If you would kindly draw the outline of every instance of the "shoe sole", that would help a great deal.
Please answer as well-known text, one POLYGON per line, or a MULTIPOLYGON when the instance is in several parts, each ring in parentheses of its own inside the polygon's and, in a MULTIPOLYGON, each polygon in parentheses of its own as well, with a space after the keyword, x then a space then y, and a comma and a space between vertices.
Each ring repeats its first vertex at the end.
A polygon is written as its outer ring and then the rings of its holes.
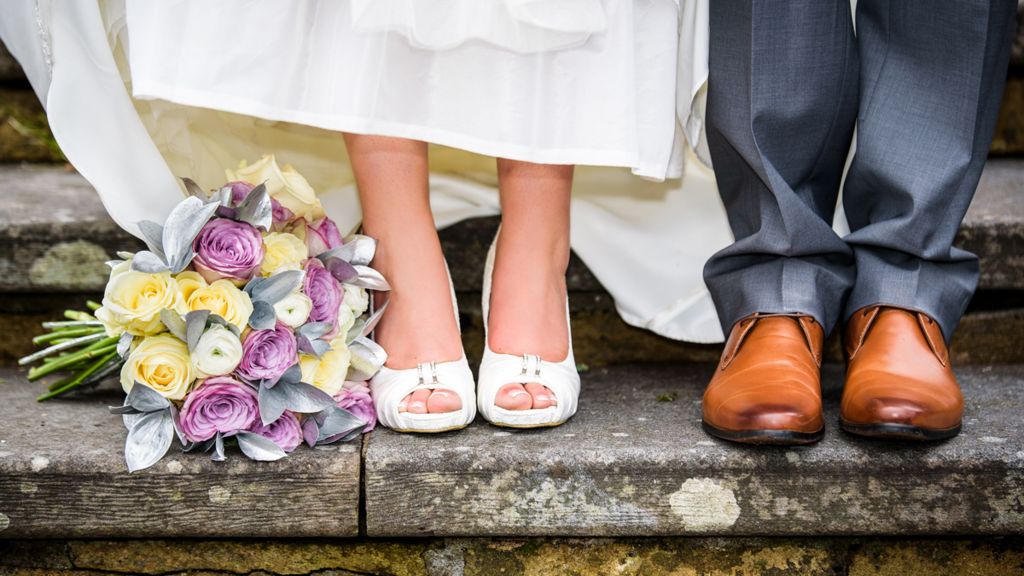
POLYGON ((489 423, 497 427, 516 429, 524 429, 551 428, 560 426, 569 420, 562 420, 564 421, 557 422, 534 424, 512 424, 489 421, 489 423))
POLYGON ((460 430, 468 427, 468 424, 462 425, 437 429, 409 429, 389 428, 394 431, 401 433, 424 434, 436 434, 453 431, 460 430))
POLYGON ((854 424, 840 419, 840 428, 846 432, 858 436, 876 439, 905 440, 924 442, 944 440, 957 436, 961 430, 961 425, 946 429, 931 429, 910 425, 886 423, 854 424))
POLYGON ((797 431, 769 429, 736 431, 719 429, 702 420, 702 427, 705 432, 715 437, 732 442, 755 445, 803 445, 815 443, 821 440, 824 435, 824 428, 814 432, 801 432, 797 431))

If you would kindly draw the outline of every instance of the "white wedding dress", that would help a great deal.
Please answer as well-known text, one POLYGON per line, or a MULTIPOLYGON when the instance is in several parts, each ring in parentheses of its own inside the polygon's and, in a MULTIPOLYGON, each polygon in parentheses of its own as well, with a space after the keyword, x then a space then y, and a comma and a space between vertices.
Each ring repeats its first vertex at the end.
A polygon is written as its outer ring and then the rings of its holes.
POLYGON ((190 176, 208 189, 223 182, 224 168, 271 153, 303 173, 318 190, 329 213, 344 230, 355 226, 361 215, 340 131, 407 137, 431 142, 431 201, 439 228, 466 218, 498 214, 494 161, 485 155, 548 163, 578 164, 572 208, 572 247, 613 296, 624 321, 671 338, 699 342, 721 342, 722 332, 701 275, 705 259, 732 240, 710 169, 696 160, 687 143, 704 159, 701 90, 707 76, 707 0, 468 0, 6 0, 0 8, 0 36, 24 68, 47 113, 54 135, 69 160, 95 186, 112 218, 131 232, 140 219, 161 220, 183 196, 176 176, 190 176))

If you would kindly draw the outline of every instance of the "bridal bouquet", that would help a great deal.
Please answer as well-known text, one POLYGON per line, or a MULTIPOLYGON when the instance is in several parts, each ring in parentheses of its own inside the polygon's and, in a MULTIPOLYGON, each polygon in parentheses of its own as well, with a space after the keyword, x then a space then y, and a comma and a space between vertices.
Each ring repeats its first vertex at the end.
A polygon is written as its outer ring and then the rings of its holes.
POLYGON ((229 182, 209 195, 189 179, 184 180, 189 196, 174 209, 162 225, 144 220, 138 227, 149 250, 117 253, 120 259, 108 262, 111 272, 101 304, 89 303, 90 312, 68 311, 64 321, 43 323, 50 332, 34 340, 49 347, 20 360, 20 364, 40 363, 28 372, 30 381, 58 372, 64 376, 51 384, 42 401, 117 376, 127 395, 123 406, 112 408, 129 429, 124 452, 129 471, 147 468, 163 458, 176 436, 185 450, 212 451, 214 461, 225 459, 225 440, 234 440, 245 455, 256 460, 278 460, 304 442, 311 446, 352 439, 375 425, 375 412, 366 382, 383 364, 387 354, 368 337, 383 309, 369 315, 367 290, 389 290, 386 280, 369 266, 376 248, 375 240, 358 234, 343 238, 304 178, 289 167, 279 168, 272 155, 227 173, 229 182))

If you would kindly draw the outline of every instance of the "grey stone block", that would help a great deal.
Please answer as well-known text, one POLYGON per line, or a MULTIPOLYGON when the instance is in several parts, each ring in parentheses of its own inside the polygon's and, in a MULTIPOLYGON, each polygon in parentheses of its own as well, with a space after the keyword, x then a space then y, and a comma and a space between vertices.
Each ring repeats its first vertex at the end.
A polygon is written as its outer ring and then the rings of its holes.
MULTIPOLYGON (((41 291, 101 291, 106 277, 102 262, 117 249, 135 249, 141 244, 118 228, 107 215, 91 187, 81 176, 60 167, 0 166, 0 189, 5 190, 5 199, 0 208, 0 292, 41 291)), ((967 215, 957 243, 977 253, 982 257, 981 289, 1024 289, 1024 159, 990 160, 983 175, 976 198, 967 215)), ((465 221, 442 231, 441 236, 457 290, 470 292, 481 290, 484 257, 498 223, 497 217, 465 221)), ((603 288, 581 261, 574 256, 569 269, 569 289, 574 292, 603 292, 603 288)))
POLYGON ((216 463, 203 454, 181 454, 177 445, 157 466, 129 475, 122 459, 126 433, 118 418, 108 413, 107 405, 120 404, 123 394, 114 390, 100 390, 72 398, 36 403, 34 399, 45 387, 38 383, 28 383, 19 371, 0 369, 0 538, 111 537, 198 537, 354 536, 358 533, 360 442, 309 449, 302 446, 287 458, 276 462, 251 462, 235 449, 230 449, 228 462, 216 463))
POLYGON ((851 438, 836 426, 841 371, 839 366, 826 367, 827 437, 810 447, 744 447, 712 439, 699 429, 701 393, 713 366, 646 366, 600 369, 584 374, 581 408, 575 418, 559 428, 530 431, 504 430, 479 421, 466 430, 440 435, 404 435, 381 429, 368 436, 364 459, 366 529, 369 536, 440 536, 837 535, 1015 534, 1024 530, 1024 430, 1019 425, 1024 406, 1024 366, 992 366, 959 370, 967 404, 963 434, 954 439, 934 445, 905 445, 851 438))
POLYGON ((957 237, 956 244, 977 254, 981 260, 981 277, 978 284, 980 289, 1024 289, 1024 159, 991 159, 986 165, 974 199, 957 237))

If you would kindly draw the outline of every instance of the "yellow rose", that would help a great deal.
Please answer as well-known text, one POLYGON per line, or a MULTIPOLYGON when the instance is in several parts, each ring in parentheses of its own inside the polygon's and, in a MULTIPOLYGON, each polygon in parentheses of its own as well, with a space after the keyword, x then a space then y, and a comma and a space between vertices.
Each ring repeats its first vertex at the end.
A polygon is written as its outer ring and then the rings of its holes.
POLYGON ((145 338, 130 354, 122 368, 120 377, 122 386, 126 393, 130 391, 136 381, 148 385, 161 395, 169 399, 182 400, 195 378, 188 349, 185 343, 168 333, 145 338))
POLYGON ((302 374, 302 381, 311 384, 332 396, 338 394, 343 388, 350 364, 351 354, 347 347, 342 346, 338 348, 333 348, 318 358, 312 355, 300 354, 300 367, 302 374))
POLYGON ((264 235, 265 256, 260 269, 261 276, 269 276, 279 271, 286 270, 302 270, 302 264, 308 257, 308 250, 304 242, 293 234, 281 232, 272 232, 264 235))
POLYGON ((112 269, 110 277, 106 286, 101 308, 97 310, 96 316, 103 324, 109 336, 118 335, 126 331, 131 334, 144 336, 153 335, 166 330, 160 320, 160 311, 166 308, 179 311, 183 310, 183 303, 177 283, 168 272, 152 274, 130 270, 130 262, 125 261, 112 269))
POLYGON ((265 155, 252 166, 242 161, 236 171, 226 170, 228 181, 242 181, 255 185, 265 183, 269 195, 297 216, 312 221, 324 216, 322 205, 307 180, 290 165, 279 167, 273 155, 265 155))
POLYGON ((194 271, 185 271, 178 274, 175 278, 184 301, 187 302, 194 291, 200 288, 208 286, 206 280, 198 273, 194 271))
POLYGON ((237 287, 230 281, 226 279, 220 279, 208 285, 203 285, 193 289, 185 301, 185 305, 189 311, 202 310, 208 310, 212 313, 220 316, 230 323, 241 329, 245 327, 253 311, 253 305, 249 295, 237 287))

